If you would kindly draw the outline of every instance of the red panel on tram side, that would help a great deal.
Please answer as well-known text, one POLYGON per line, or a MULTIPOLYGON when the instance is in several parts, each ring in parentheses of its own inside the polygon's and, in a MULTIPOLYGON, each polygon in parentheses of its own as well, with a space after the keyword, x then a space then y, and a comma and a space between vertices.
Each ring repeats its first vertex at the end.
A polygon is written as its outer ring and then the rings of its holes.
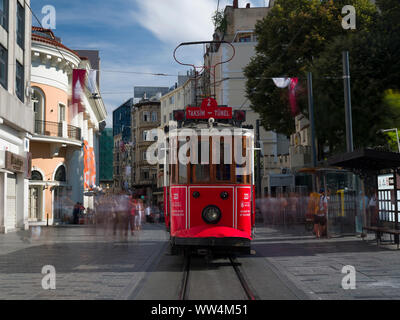
POLYGON ((178 231, 186 229, 187 217, 187 187, 181 186, 170 186, 170 211, 171 235, 173 236, 178 231))
POLYGON ((189 228, 206 225, 209 225, 202 219, 202 213, 205 208, 210 205, 217 206, 221 211, 222 215, 221 220, 216 224, 211 225, 214 226, 222 226, 234 228, 234 186, 216 187, 211 185, 209 186, 194 186, 190 187, 189 195, 190 201, 189 199, 190 207, 189 228), (228 197, 225 201, 221 197, 222 192, 228 192, 228 197), (193 195, 194 192, 199 192, 200 196, 196 199, 193 195))
POLYGON ((253 190, 252 207, 252 227, 256 226, 255 225, 256 209, 256 192, 255 185, 253 185, 253 189, 252 192, 253 190))
POLYGON ((245 187, 237 187, 237 205, 236 209, 237 215, 237 229, 246 232, 251 237, 252 221, 252 193, 251 186, 245 187))

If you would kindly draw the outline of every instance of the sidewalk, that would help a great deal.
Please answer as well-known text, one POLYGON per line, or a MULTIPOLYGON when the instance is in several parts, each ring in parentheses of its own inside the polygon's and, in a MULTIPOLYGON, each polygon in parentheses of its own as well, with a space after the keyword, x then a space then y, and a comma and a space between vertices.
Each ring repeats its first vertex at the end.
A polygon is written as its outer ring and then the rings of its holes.
POLYGON ((374 240, 374 235, 370 234, 365 242, 358 237, 352 237, 325 239, 316 239, 312 236, 303 235, 301 229, 258 227, 252 246, 255 251, 257 257, 263 258, 304 292, 312 299, 400 299, 400 251, 395 250, 395 245, 385 244, 379 247, 374 240), (348 265, 354 266, 356 270, 356 290, 343 290, 342 285, 342 279, 347 275, 342 272, 342 268, 348 265))
POLYGON ((162 225, 145 225, 141 232, 129 237, 127 241, 122 240, 118 237, 105 236, 103 230, 97 230, 93 227, 69 226, 67 228, 49 227, 34 228, 29 231, 22 231, 5 235, 0 235, 0 300, 7 299, 80 299, 128 299, 132 292, 142 279, 150 266, 165 248, 167 239, 162 225), (44 290, 41 285, 44 275, 40 274, 45 265, 53 265, 56 270, 56 290, 44 290))

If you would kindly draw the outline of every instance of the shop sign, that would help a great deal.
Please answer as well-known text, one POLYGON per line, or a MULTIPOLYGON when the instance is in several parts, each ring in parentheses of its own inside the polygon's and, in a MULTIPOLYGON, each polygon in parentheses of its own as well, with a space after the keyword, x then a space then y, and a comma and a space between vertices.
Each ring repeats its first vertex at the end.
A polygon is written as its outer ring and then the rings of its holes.
POLYGON ((6 151, 5 154, 5 169, 9 171, 14 172, 25 173, 25 163, 26 159, 23 157, 8 151, 6 151))
POLYGON ((394 179, 393 174, 387 174, 389 175, 384 175, 378 176, 378 189, 381 190, 387 190, 394 189, 394 179))

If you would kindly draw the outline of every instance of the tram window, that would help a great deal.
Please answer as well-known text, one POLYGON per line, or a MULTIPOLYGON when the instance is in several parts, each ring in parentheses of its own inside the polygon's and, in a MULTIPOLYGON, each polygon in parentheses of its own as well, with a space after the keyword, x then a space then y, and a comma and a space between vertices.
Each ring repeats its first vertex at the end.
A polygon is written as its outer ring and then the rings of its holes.
POLYGON ((177 164, 171 164, 170 167, 170 174, 171 184, 177 184, 177 164))
POLYGON ((226 142, 225 144, 224 142, 224 138, 221 138, 220 145, 220 151, 219 149, 220 157, 220 164, 216 164, 216 179, 219 181, 230 181, 231 179, 231 164, 225 164, 225 152, 229 152, 233 149, 231 149, 231 145, 226 142))
MULTIPOLYGON (((178 158, 179 174, 179 184, 186 184, 188 183, 188 179, 187 170, 188 166, 184 164, 181 163, 178 158)), ((179 144, 179 150, 181 149, 182 145, 183 145, 187 142, 180 141, 179 144)), ((188 158, 188 154, 187 152, 187 156, 188 158)))
POLYGON ((247 146, 251 144, 250 143, 249 139, 244 136, 242 138, 242 157, 246 157, 246 162, 242 164, 236 164, 236 181, 237 183, 246 184, 251 184, 251 160, 249 156, 251 154, 247 152, 247 146), (239 171, 241 171, 241 173, 239 176, 239 171))
POLYGON ((199 139, 198 146, 198 164, 194 165, 195 169, 195 182, 199 183, 200 182, 209 182, 210 180, 210 165, 208 164, 202 164, 202 156, 201 139, 199 139))

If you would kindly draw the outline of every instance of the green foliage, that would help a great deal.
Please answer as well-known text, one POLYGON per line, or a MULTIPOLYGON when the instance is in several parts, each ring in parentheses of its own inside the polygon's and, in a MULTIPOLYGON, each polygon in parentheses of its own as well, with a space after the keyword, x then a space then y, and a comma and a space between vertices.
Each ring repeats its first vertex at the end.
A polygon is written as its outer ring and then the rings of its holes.
POLYGON ((253 109, 261 114, 262 123, 267 130, 274 130, 288 135, 294 132, 294 120, 290 113, 287 90, 276 88, 271 78, 281 76, 300 77, 299 104, 301 113, 308 115, 307 87, 305 76, 307 71, 313 71, 314 84, 316 131, 321 158, 328 156, 321 153, 324 147, 329 146, 329 154, 345 151, 345 121, 342 61, 342 51, 346 50, 350 51, 350 62, 353 116, 353 131, 355 147, 373 146, 384 143, 383 135, 376 135, 377 130, 396 127, 400 127, 400 108, 395 108, 384 99, 386 89, 399 89, 400 81, 400 43, 399 38, 400 0, 380 0, 384 5, 381 13, 367 0, 277 0, 269 15, 255 25, 259 42, 256 48, 256 55, 245 69, 247 80, 247 94, 252 104, 253 109), (354 5, 357 13, 357 30, 344 30, 341 25, 343 17, 341 11, 344 5, 354 5))
POLYGON ((215 31, 219 31, 223 33, 225 33, 227 29, 227 20, 223 10, 218 10, 220 11, 215 11, 214 15, 212 17, 212 21, 214 25, 215 29, 215 31))

